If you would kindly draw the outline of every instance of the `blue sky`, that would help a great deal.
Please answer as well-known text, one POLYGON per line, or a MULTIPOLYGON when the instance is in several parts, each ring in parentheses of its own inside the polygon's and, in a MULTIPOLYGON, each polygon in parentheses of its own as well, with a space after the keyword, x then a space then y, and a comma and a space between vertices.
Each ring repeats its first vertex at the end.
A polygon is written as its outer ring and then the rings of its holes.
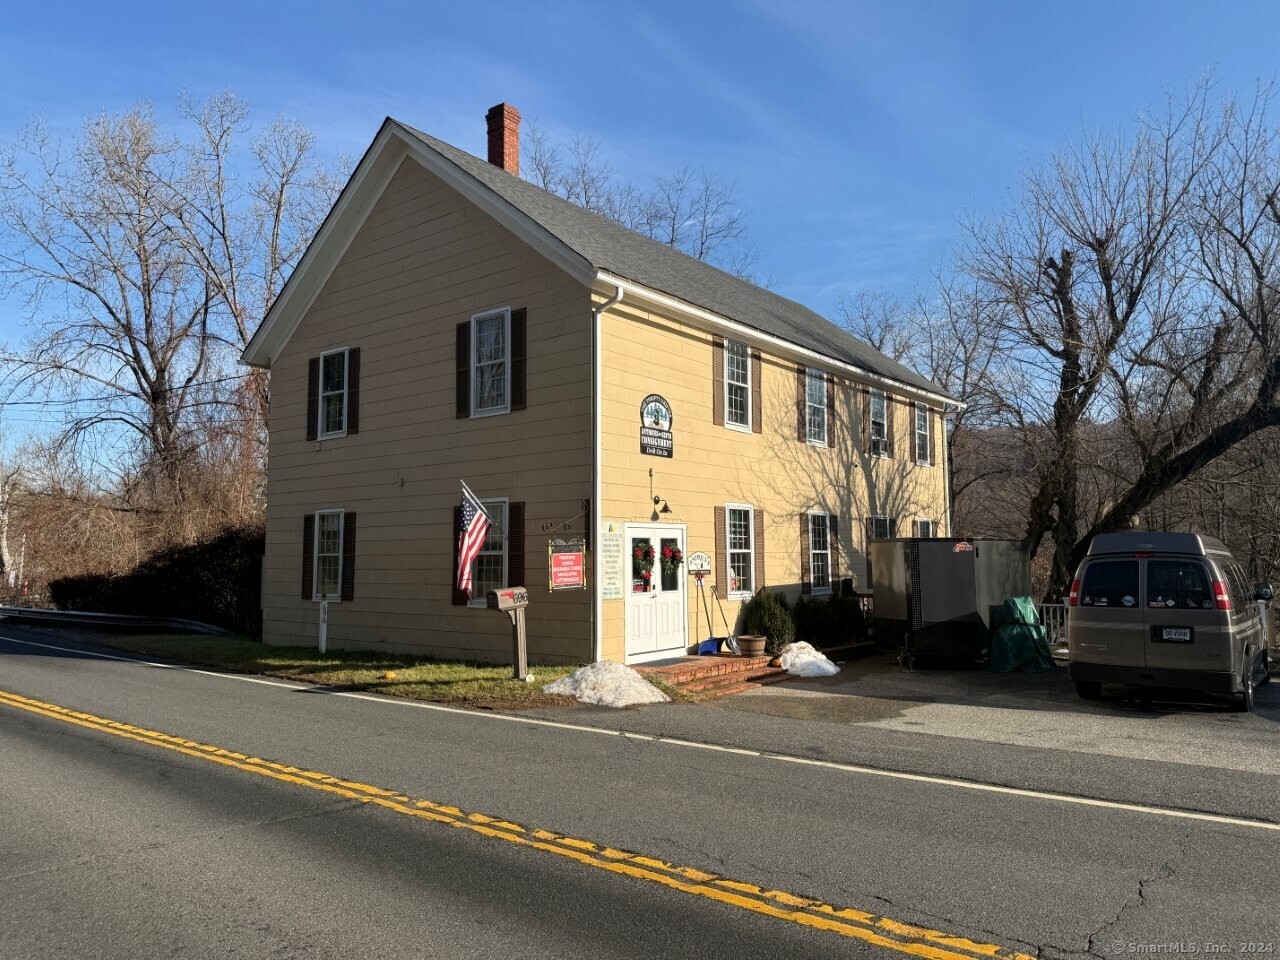
MULTIPOLYGON (((602 142, 619 173, 642 181, 689 163, 733 180, 773 288, 830 315, 839 294, 864 289, 906 294, 924 287, 961 236, 959 220, 1009 202, 1020 168, 1087 128, 1127 128, 1137 112, 1212 70, 1222 89, 1248 92, 1257 79, 1275 79, 1280 5, 1261 2, 1078 2, 1073 4, 900 2, 591 3, 561 0, 491 3, 333 4, 19 4, 9 11, 0 40, 0 140, 8 140, 35 114, 71 133, 91 114, 151 99, 165 116, 183 88, 198 96, 229 86, 249 100, 259 121, 283 112, 315 130, 323 154, 358 157, 387 113, 478 154, 484 152, 484 112, 504 99, 556 137, 588 132, 602 142)), ((0 300, 0 339, 21 335, 20 303, 0 300)))

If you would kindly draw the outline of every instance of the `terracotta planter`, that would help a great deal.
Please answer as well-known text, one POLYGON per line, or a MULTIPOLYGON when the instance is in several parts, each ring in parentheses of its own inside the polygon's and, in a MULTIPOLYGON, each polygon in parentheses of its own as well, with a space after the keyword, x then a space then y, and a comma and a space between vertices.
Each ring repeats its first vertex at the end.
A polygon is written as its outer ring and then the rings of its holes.
POLYGON ((765 651, 766 637, 762 635, 738 635, 737 640, 741 656, 754 657, 764 656, 765 651))

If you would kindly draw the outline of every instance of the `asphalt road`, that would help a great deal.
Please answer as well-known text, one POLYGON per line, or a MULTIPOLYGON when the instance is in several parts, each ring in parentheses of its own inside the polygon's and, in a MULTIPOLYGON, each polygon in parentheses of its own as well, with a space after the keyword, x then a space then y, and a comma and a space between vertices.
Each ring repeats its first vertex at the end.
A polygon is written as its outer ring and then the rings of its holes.
MULTIPOLYGON (((4 626, 0 643, 0 699, 0 721, 0 958, 155 957, 592 957, 983 956, 954 937, 1042 956, 1207 952, 1266 957, 1280 950, 1274 875, 1280 832, 1261 827, 892 777, 479 714, 452 712, 61 652, 14 641, 76 646, 49 633, 4 626), (511 840, 515 828, 450 814, 424 821, 419 799, 478 812, 546 831, 541 847, 511 840), (840 914, 777 908, 792 901, 714 877, 850 908, 859 937, 824 928, 840 914), (166 741, 92 718, 104 718, 198 742, 166 741), (706 872, 674 882, 659 860, 706 872), (582 845, 587 840, 654 859, 641 861, 582 845), (402 794, 375 805, 361 783, 402 794), (307 772, 318 771, 359 783, 330 787, 307 772), (262 762, 207 753, 200 743, 239 752, 262 762), (940 931, 953 939, 929 938, 900 924, 940 931), (31 702, 83 712, 75 718, 31 702)), ((938 774, 953 774, 957 752, 1069 786, 1062 750, 875 728, 872 749, 888 769, 925 768, 931 742, 938 774)), ((611 715, 611 726, 698 726, 711 738, 740 714, 708 706, 699 713, 654 708, 611 715)), ((778 728, 771 749, 783 752, 805 720, 752 713, 742 715, 778 728)), ((1201 767, 1150 759, 1172 785, 1201 767)), ((1280 771, 1229 771, 1217 778, 1252 777, 1275 793, 1280 771)), ((807 746, 833 754, 830 724, 818 723, 807 746)), ((1081 752, 1088 773, 1133 761, 1081 752)), ((584 710, 559 713, 556 720, 591 725, 598 715, 584 710)), ((1210 810, 1230 790, 1200 791, 1196 808, 1210 810)), ((1160 806, 1170 791, 1151 788, 1145 802, 1160 806)), ((766 740, 763 725, 744 735, 766 740)))

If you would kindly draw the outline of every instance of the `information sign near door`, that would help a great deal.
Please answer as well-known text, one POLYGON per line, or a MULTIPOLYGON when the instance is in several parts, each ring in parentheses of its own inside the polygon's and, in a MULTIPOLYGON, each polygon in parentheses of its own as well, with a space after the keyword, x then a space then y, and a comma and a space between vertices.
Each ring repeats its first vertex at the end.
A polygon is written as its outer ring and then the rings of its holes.
POLYGON ((562 539, 557 538, 548 541, 548 554, 549 588, 553 591, 586 589, 585 541, 581 538, 562 539))

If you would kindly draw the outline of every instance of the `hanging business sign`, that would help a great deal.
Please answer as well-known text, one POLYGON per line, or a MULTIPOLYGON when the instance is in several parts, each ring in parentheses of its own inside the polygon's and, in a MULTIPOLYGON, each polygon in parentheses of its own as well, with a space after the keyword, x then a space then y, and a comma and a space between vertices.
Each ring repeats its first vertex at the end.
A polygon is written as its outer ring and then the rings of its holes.
POLYGON ((602 600, 621 600, 625 597, 624 536, 622 521, 604 520, 600 531, 599 585, 602 600))
POLYGON ((687 573, 691 575, 705 575, 711 572, 711 557, 704 552, 699 551, 689 555, 686 560, 686 565, 687 573))
POLYGON ((673 457, 672 414, 670 405, 662 396, 654 394, 646 397, 641 405, 640 450, 642 454, 669 458, 673 457))
POLYGON ((548 541, 548 555, 549 587, 551 591, 578 589, 586 589, 585 542, 582 538, 556 538, 548 541))

